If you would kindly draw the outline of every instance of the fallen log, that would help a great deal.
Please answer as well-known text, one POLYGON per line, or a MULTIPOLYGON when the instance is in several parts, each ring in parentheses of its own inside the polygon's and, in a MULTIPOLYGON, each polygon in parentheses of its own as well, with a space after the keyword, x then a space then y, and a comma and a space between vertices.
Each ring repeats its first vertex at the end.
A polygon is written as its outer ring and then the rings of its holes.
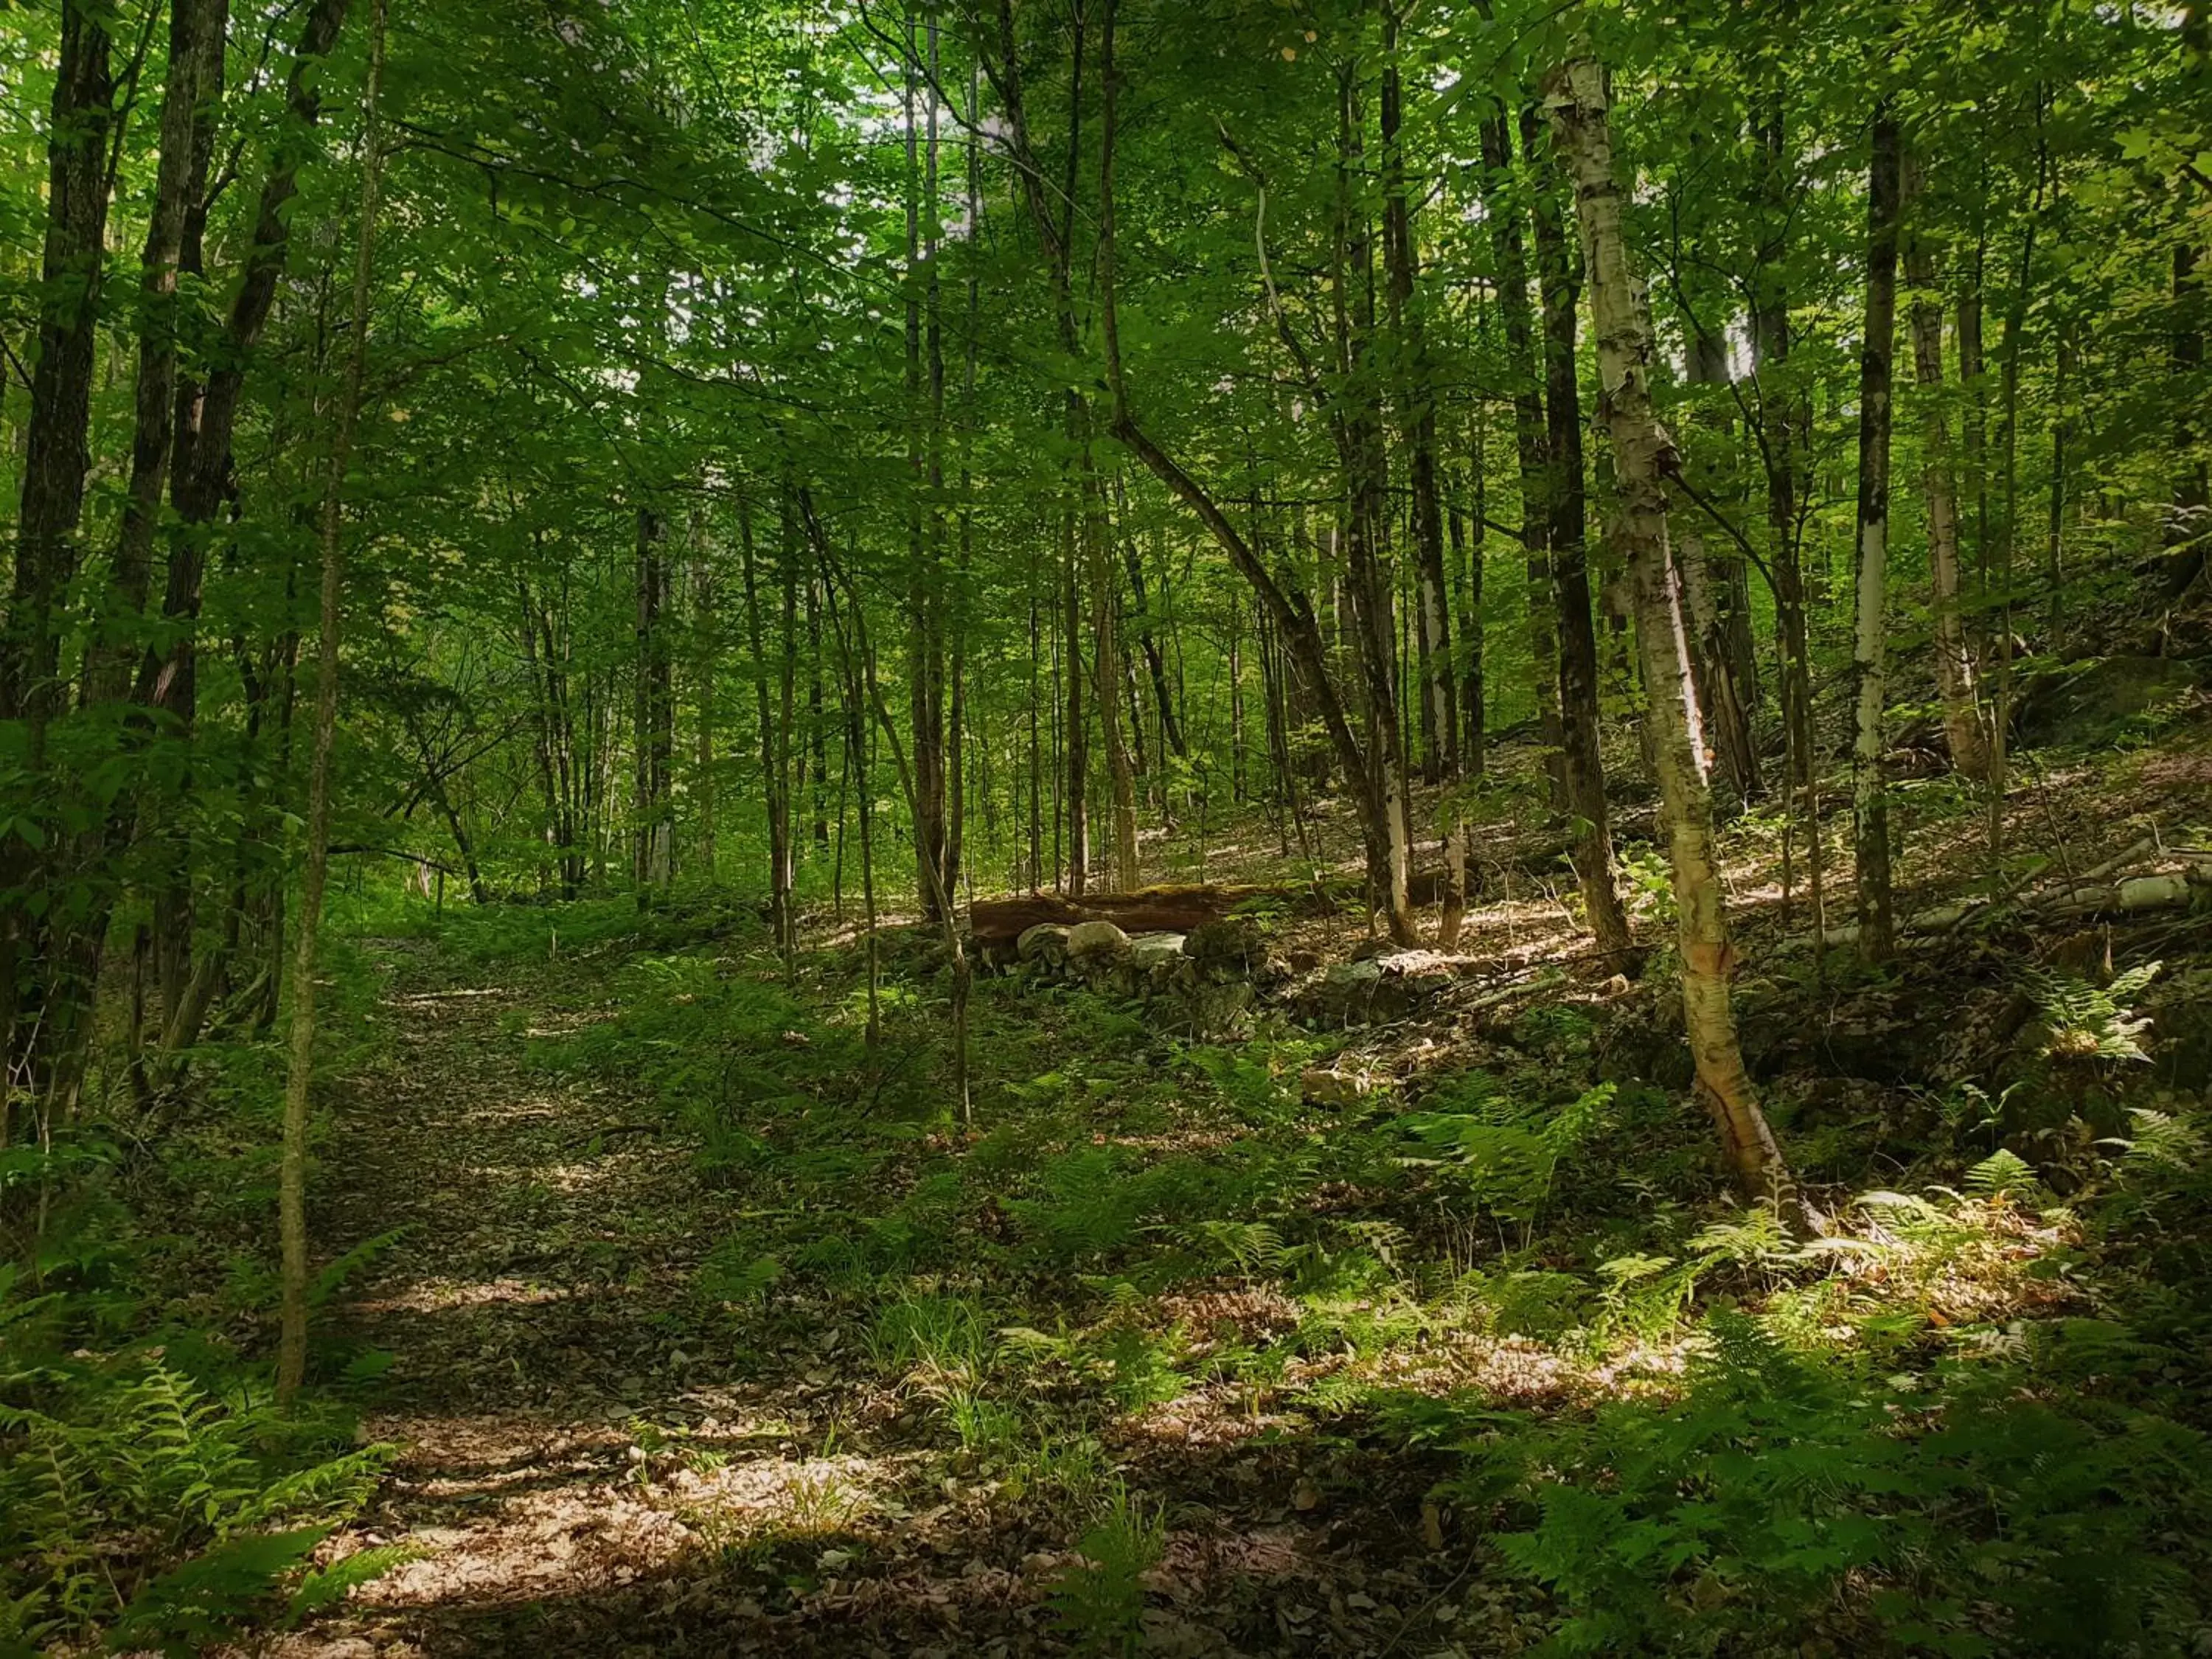
MULTIPOLYGON (((1360 877, 1336 875, 1314 882, 1284 884, 1203 884, 1158 886, 1126 893, 1092 893, 1078 899, 1038 892, 974 902, 970 913, 970 935, 979 949, 1011 948, 1029 928, 1042 925, 1072 926, 1091 921, 1110 921, 1127 933, 1186 933, 1228 915, 1242 904, 1269 901, 1304 915, 1320 915, 1359 906, 1366 897, 1366 884, 1360 877)), ((1408 902, 1418 910, 1441 903, 1447 877, 1442 869, 1422 869, 1408 875, 1408 902)), ((1523 867, 1531 874, 1547 866, 1552 858, 1532 856, 1523 867)), ((1482 890, 1480 869, 1469 870, 1468 896, 1482 890)))
POLYGON ((1186 933, 1224 917, 1241 905, 1257 900, 1274 900, 1294 904, 1312 902, 1316 890, 1305 885, 1193 884, 1158 886, 1126 893, 1093 893, 1079 899, 1036 892, 1006 898, 975 901, 970 911, 971 936, 980 948, 1012 948, 1026 930, 1042 925, 1073 926, 1087 921, 1110 921, 1127 933, 1186 933))

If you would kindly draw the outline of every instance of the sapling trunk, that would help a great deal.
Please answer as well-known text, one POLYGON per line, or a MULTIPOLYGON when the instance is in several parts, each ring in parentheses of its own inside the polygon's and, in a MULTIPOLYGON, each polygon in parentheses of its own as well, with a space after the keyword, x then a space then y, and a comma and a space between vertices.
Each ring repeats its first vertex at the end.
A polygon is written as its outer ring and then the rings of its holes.
POLYGON ((308 1231, 306 1211, 309 1103, 316 1026, 316 979, 322 906, 328 871, 332 766, 341 638, 343 567, 343 513, 345 484, 363 392, 382 159, 379 111, 385 55, 386 0, 372 0, 369 67, 364 100, 363 176, 352 294, 351 340, 344 384, 340 395, 319 528, 320 565, 317 680, 301 892, 297 924, 279 1178, 280 1330, 276 1392, 281 1405, 292 1403, 305 1377, 309 1318, 308 1231))

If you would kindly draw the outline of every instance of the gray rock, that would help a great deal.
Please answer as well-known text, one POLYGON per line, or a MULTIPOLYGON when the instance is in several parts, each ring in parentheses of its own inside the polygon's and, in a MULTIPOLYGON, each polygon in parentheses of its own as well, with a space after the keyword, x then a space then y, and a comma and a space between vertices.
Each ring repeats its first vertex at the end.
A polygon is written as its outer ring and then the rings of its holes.
POLYGON ((1186 936, 1182 947, 1184 952, 1205 966, 1244 972, 1260 965, 1267 957, 1267 940, 1258 924, 1249 918, 1231 916, 1200 925, 1186 936))
POLYGON ((1090 965, 1102 961, 1110 963, 1127 958, 1131 950, 1130 937, 1116 925, 1102 920, 1081 922, 1066 930, 1066 951, 1071 961, 1090 965))
POLYGON ((1249 982, 1232 981, 1225 982, 1199 981, 1181 988, 1173 1006, 1178 1011, 1175 1022, 1181 1032, 1202 1040, 1218 1041, 1238 1039, 1249 1034, 1258 994, 1249 982))
POLYGON ((1071 929, 1062 925, 1045 923, 1026 929, 1018 938, 1016 947, 1018 957, 1027 963, 1052 952, 1065 953, 1068 946, 1071 929))
POLYGON ((1141 971, 1150 974, 1172 969, 1182 961, 1186 936, 1171 933, 1155 933, 1138 936, 1130 942, 1133 964, 1141 971))
POLYGON ((1301 992, 1298 1000, 1301 1012, 1309 1019, 1341 1025, 1390 1022, 1412 1014, 1454 983, 1468 963, 1463 959, 1419 949, 1397 951, 1337 965, 1301 992))

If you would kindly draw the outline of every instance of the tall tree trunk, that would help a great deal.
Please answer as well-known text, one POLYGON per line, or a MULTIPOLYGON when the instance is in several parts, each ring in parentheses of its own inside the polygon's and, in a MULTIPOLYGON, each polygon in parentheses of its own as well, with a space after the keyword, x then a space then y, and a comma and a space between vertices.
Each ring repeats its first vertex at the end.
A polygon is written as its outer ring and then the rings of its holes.
MULTIPOLYGON (((966 866, 968 780, 967 755, 969 597, 973 572, 975 499, 974 456, 977 422, 977 382, 981 321, 980 271, 973 252, 986 234, 982 198, 980 115, 981 70, 979 64, 970 70, 965 127, 969 137, 965 149, 964 216, 969 246, 965 276, 960 450, 957 563, 946 610, 951 617, 950 761, 947 781, 948 836, 942 883, 949 902, 956 904, 966 866)), ((993 801, 987 769, 982 779, 987 835, 994 829, 993 801)), ((932 77, 937 79, 938 26, 933 20, 931 27, 932 77)))
MULTIPOLYGON (((829 812, 828 751, 821 647, 819 583, 810 574, 804 586, 808 663, 807 734, 811 747, 812 792, 812 842, 817 849, 827 848, 832 842, 829 812)), ((842 803, 837 819, 841 836, 844 822, 842 803)))
POLYGON ((1868 962, 1885 961, 1894 947, 1883 719, 1887 694, 1886 653, 1892 379, 1903 144, 1894 106, 1885 98, 1875 112, 1869 174, 1867 275, 1859 391, 1857 555, 1852 677, 1855 696, 1854 783, 1856 875, 1860 954, 1868 962))
MULTIPOLYGON (((1811 425, 1802 394, 1793 386, 1788 364, 1791 339, 1785 271, 1793 211, 1793 171, 1788 151, 1784 97, 1771 94, 1758 131, 1762 231, 1753 312, 1754 362, 1760 416, 1759 434, 1767 489, 1767 514, 1780 661, 1781 700, 1790 787, 1802 805, 1807 835, 1807 877, 1814 921, 1815 966, 1819 969, 1825 935, 1823 845, 1819 798, 1819 765, 1814 746, 1802 525, 1808 490, 1803 443, 1811 425)), ((1783 848, 1783 896, 1785 916, 1793 901, 1791 814, 1785 812, 1783 848)))
POLYGON ((1527 602, 1527 620, 1540 730, 1554 806, 1567 806, 1567 789, 1556 605, 1549 547, 1551 520, 1544 382, 1536 352, 1519 190, 1514 170, 1511 129, 1503 112, 1482 123, 1480 141, 1484 162, 1482 198, 1498 284, 1498 302, 1514 408, 1527 602))
MULTIPOLYGON (((1013 0, 997 0, 996 59, 986 56, 982 66, 999 93, 1008 129, 1006 137, 1033 228, 1043 251, 1050 285, 1057 337, 1063 355, 1072 362, 1081 355, 1073 293, 1073 246, 1079 170, 1087 14, 1079 9, 1073 18, 1067 138, 1056 185, 1033 141, 1029 123, 1013 0)), ((1088 749, 1083 694, 1076 486, 1072 478, 1061 526, 1060 617, 1064 631, 1065 768, 1055 773, 1055 783, 1063 792, 1069 890, 1079 896, 1088 883, 1086 810, 1088 749)), ((1071 387, 1065 394, 1065 429, 1072 455, 1087 456, 1092 435, 1090 412, 1081 392, 1071 387)), ((1063 816, 1055 811, 1056 841, 1063 816)), ((1055 880, 1060 865, 1055 852, 1055 880)))
POLYGON ((1997 626, 1990 732, 1987 824, 1988 854, 1992 869, 1998 868, 2003 854, 2014 649, 2014 568, 2020 526, 2018 459, 2021 368, 2027 328, 2037 239, 2050 173, 2050 152, 2042 130, 2047 88, 2039 81, 2033 88, 2037 167, 2033 194, 2021 230, 2019 261, 2001 335, 1998 410, 1999 524, 1991 571, 1997 626))
POLYGON ((328 867, 332 754, 336 720, 343 570, 343 501, 364 385, 381 161, 378 108, 385 55, 386 0, 371 0, 370 64, 365 94, 362 188, 353 286, 352 342, 332 443, 319 528, 320 573, 317 681, 307 823, 307 842, 295 957, 279 1189, 281 1249, 280 1340, 276 1390, 280 1403, 289 1405, 304 1379, 307 1346, 309 1239, 306 1211, 310 1084, 313 1072, 319 925, 328 867))
MULTIPOLYGON (((102 21, 108 9, 83 0, 64 0, 48 138, 47 215, 41 263, 37 363, 32 373, 11 595, 0 629, 0 720, 25 723, 24 769, 36 795, 46 796, 46 727, 66 706, 66 686, 59 680, 60 606, 77 562, 76 545, 89 461, 89 423, 108 199, 107 137, 114 115, 109 38, 102 21)), ((50 1091, 46 1057, 54 1053, 52 1036, 39 1033, 48 1020, 66 1021, 74 1042, 84 1021, 76 1004, 90 998, 90 983, 76 986, 52 957, 51 929, 19 900, 9 902, 0 929, 0 1146, 10 1139, 9 1106, 19 1086, 39 1097, 50 1091), (46 1008, 58 991, 71 1006, 46 1008)), ((29 836, 10 834, 0 853, 0 887, 30 894, 48 884, 29 836)))
POLYGON ((1123 689, 1127 676, 1120 644, 1110 527, 1107 522, 1103 491, 1087 443, 1079 459, 1083 508, 1082 537, 1091 615, 1095 698, 1109 784, 1113 854, 1109 884, 1117 890, 1133 890, 1141 884, 1137 836, 1135 787, 1132 759, 1123 726, 1123 689))
POLYGON ((87 702, 96 706, 120 700, 127 690, 133 650, 143 647, 133 636, 149 596, 154 551, 177 428, 180 313, 179 276, 199 263, 198 248, 187 248, 188 229, 202 213, 213 143, 214 105, 221 92, 228 20, 228 0, 172 0, 167 89, 161 118, 155 198, 142 259, 140 336, 131 471, 112 564, 113 611, 105 638, 94 647, 88 676, 87 702))
MULTIPOLYGON (((968 1036, 968 1012, 972 972, 951 895, 940 885, 933 895, 933 912, 939 918, 940 936, 951 967, 954 1089, 963 1125, 972 1119, 968 1036)), ((811 504, 802 494, 800 504, 815 553, 823 568, 834 618, 836 591, 842 581, 851 616, 854 645, 863 663, 872 663, 873 653, 868 641, 865 611, 857 589, 841 574, 811 504)), ((890 746, 902 788, 911 810, 915 799, 916 779, 872 672, 863 681, 878 726, 890 746)))
POLYGON ((904 88, 905 142, 906 373, 908 403, 908 465, 913 494, 908 511, 908 622, 907 671, 909 727, 915 788, 912 808, 917 894, 925 919, 937 923, 937 895, 948 890, 945 863, 948 848, 943 605, 943 441, 945 390, 938 246, 939 137, 936 70, 938 28, 933 17, 927 27, 928 62, 926 88, 914 13, 907 17, 904 88))
POLYGON ((2208 567, 2208 549, 2212 549, 2212 484, 2205 460, 2198 450, 2197 428, 2189 411, 2202 405, 2199 387, 2206 359, 2200 313, 2205 289, 2197 270, 2198 249, 2185 242, 2175 245, 2172 258, 2171 295, 2173 319, 2169 335, 2169 368, 2182 393, 2176 398, 2172 448, 2176 458, 2170 510, 2163 533, 2168 593, 2177 599, 2197 582, 2208 567))
POLYGON ((1632 945, 1629 924, 1616 888, 1600 742, 1598 665, 1586 555, 1587 507, 1577 346, 1577 295, 1552 166, 1542 162, 1540 119, 1531 109, 1523 114, 1523 149, 1540 170, 1532 204, 1544 327, 1547 541, 1559 623, 1560 709, 1569 806, 1576 823, 1575 864, 1579 888, 1600 951, 1608 958, 1624 959, 1632 945))
POLYGON ((1459 714, 1451 641, 1450 592, 1443 555, 1445 536, 1438 474, 1437 396, 1419 289, 1419 255, 1413 232, 1403 141, 1403 94, 1399 58, 1400 15, 1389 0, 1383 0, 1384 53, 1379 113, 1384 184, 1384 247, 1389 320, 1394 340, 1402 443, 1407 453, 1407 478, 1424 692, 1425 777, 1431 783, 1448 781, 1457 772, 1459 714))
MULTIPOLYGON (((2172 249, 2168 356, 2170 372, 2178 383, 2172 447, 2177 463, 2172 482, 2170 514, 2162 535, 2168 595, 2178 599, 2198 582, 2212 562, 2212 472, 2199 447, 2201 434, 2191 413, 2203 408, 2205 355, 2203 327, 2203 284, 2198 268, 2202 224, 2187 228, 2172 249)), ((2184 52, 2185 84, 2195 108, 2201 110, 2212 89, 2212 13, 2202 0, 2191 0, 2183 8, 2180 34, 2184 52)))
POLYGON ((672 652, 667 626, 670 586, 665 521, 656 509, 640 505, 635 513, 635 811, 636 821, 633 874, 642 902, 650 904, 665 893, 674 876, 673 727, 672 652))
POLYGON ((1464 817, 1454 801, 1462 775, 1457 678, 1452 644, 1450 586, 1444 562, 1445 526, 1438 471, 1437 395, 1419 289, 1419 258, 1413 227, 1402 139, 1402 91, 1399 60, 1400 17, 1391 0, 1383 0, 1385 40, 1380 115, 1385 185, 1384 237, 1389 316, 1399 371, 1397 389, 1402 441, 1407 449, 1423 696, 1425 777, 1447 788, 1443 823, 1445 864, 1438 941, 1447 949, 1455 946, 1463 920, 1466 895, 1467 836, 1464 817))
POLYGON ((1621 193, 1612 149, 1604 71, 1595 58, 1579 54, 1547 78, 1546 91, 1558 143, 1571 174, 1602 387, 1601 412, 1611 435, 1620 503, 1619 533, 1633 588, 1673 869, 1686 1030, 1699 1084, 1736 1176, 1747 1193, 1778 1205, 1794 1224, 1810 1229, 1817 1222, 1798 1195, 1743 1063, 1730 1001, 1734 960, 1713 848, 1711 793, 1699 747, 1686 640, 1668 556, 1663 477, 1676 465, 1673 449, 1653 410, 1650 394, 1654 341, 1644 291, 1630 266, 1621 225, 1621 193))
MULTIPOLYGON (((1706 726, 1723 783, 1738 802, 1750 799, 1759 789, 1757 750, 1750 726, 1755 690, 1741 559, 1700 534, 1682 536, 1679 562, 1695 627, 1693 644, 1706 726)), ((1725 342, 1692 322, 1689 357, 1690 381, 1696 386, 1726 386, 1729 380, 1725 342)), ((1701 419, 1717 446, 1726 444, 1729 431, 1727 419, 1701 419)))
POLYGON ((0 719, 21 719, 27 724, 31 766, 43 765, 43 728, 66 704, 66 688, 58 678, 59 619, 55 614, 77 566, 77 538, 90 460, 89 425, 108 206, 107 143, 115 112, 106 9, 85 0, 63 0, 59 54, 49 124, 47 211, 41 264, 37 361, 32 374, 11 599, 0 638, 0 719))
MULTIPOLYGON (((1944 402, 1943 318, 1935 257, 1928 239, 1916 230, 1905 239, 1905 276, 1912 292, 1909 316, 1917 386, 1923 490, 1926 505, 1935 635, 1935 673, 1953 767, 1960 775, 1979 781, 1988 775, 1987 737, 1976 685, 1976 667, 1961 615, 1960 530, 1957 486, 1948 411, 1944 402)), ((1907 168, 1908 200, 1915 195, 1913 169, 1907 168)))
MULTIPOLYGON (((180 387, 179 399, 189 417, 178 422, 171 465, 171 501, 179 522, 172 534, 162 613, 171 638, 166 650, 149 653, 140 669, 134 700, 161 715, 169 741, 188 745, 175 799, 167 803, 155 860, 161 871, 153 891, 154 955, 165 1009, 164 1029, 177 1031, 191 981, 193 913, 188 852, 182 842, 184 805, 191 792, 189 754, 197 723, 197 631, 215 522, 232 493, 233 441, 250 363, 264 334, 289 256, 292 209, 321 108, 320 71, 337 44, 351 0, 314 0, 301 27, 288 80, 286 114, 276 134, 241 276, 205 380, 180 387)), ((182 1045, 189 1047, 195 1032, 182 1030, 182 1045)))
MULTIPOLYGON (((788 961, 793 945, 791 807, 788 789, 787 740, 778 723, 772 694, 756 549, 750 510, 740 503, 740 547, 751 676, 754 684, 759 759, 767 833, 770 917, 774 942, 788 961)), ((782 558, 787 568, 794 557, 797 506, 787 485, 780 504, 782 558)))
MULTIPOLYGON (((1100 331, 1111 401, 1113 434, 1200 520, 1255 594, 1283 637, 1285 647, 1348 779, 1357 784, 1373 775, 1328 669, 1328 650, 1310 599, 1282 585, 1206 489, 1135 420, 1120 347, 1116 312, 1113 196, 1115 135, 1109 108, 1118 89, 1116 76, 1109 75, 1106 86, 1109 110, 1102 150, 1098 275, 1100 331)), ((1371 788, 1364 788, 1361 827, 1370 880, 1386 892, 1391 888, 1394 826, 1371 788)), ((1415 938, 1409 908, 1401 908, 1390 918, 1393 938, 1411 945, 1415 938)), ((1114 0, 1107 0, 1109 23, 1114 0)))
POLYGON ((694 757, 697 856, 700 871, 711 884, 716 871, 719 797, 716 746, 719 707, 717 696, 721 651, 719 588, 705 514, 695 509, 690 525, 690 578, 696 719, 694 757))
POLYGON ((1044 778, 1046 770, 1040 714, 1045 693, 1040 608, 1033 587, 1028 600, 1028 694, 1024 713, 1028 749, 1027 885, 1032 891, 1042 890, 1044 778))
MULTIPOLYGON (((1159 721, 1162 741, 1167 750, 1181 760, 1188 758, 1187 741, 1170 686, 1167 662, 1156 634, 1142 553, 1137 536, 1120 526, 1117 537, 1124 550, 1123 560, 1130 586, 1140 652, 1144 658, 1159 721)), ((1232 633, 1231 649, 1236 648, 1232 633)), ((1232 701, 1236 694, 1232 683, 1232 701)))
POLYGON ((1371 232, 1364 204, 1354 201, 1353 178, 1364 171, 1364 118, 1357 66, 1346 66, 1339 75, 1339 143, 1332 284, 1337 371, 1342 390, 1333 398, 1335 434, 1347 483, 1346 550, 1356 660, 1359 665, 1367 720, 1370 808, 1384 832, 1387 859, 1372 896, 1399 942, 1413 943, 1410 906, 1411 810, 1396 661, 1395 588, 1384 562, 1389 472, 1375 352, 1375 289, 1371 232))
MULTIPOLYGON (((1088 770, 1089 755, 1085 670, 1080 647, 1080 611, 1078 579, 1079 544, 1078 514, 1072 501, 1063 512, 1060 605, 1064 653, 1063 684, 1065 719, 1062 743, 1068 890, 1073 897, 1082 897, 1089 882, 1088 770)), ((1082 410, 1071 408, 1072 436, 1079 444, 1082 410)))
POLYGON ((1482 421, 1477 413, 1473 465, 1467 484, 1473 496, 1472 512, 1464 511, 1455 502, 1447 514, 1453 561, 1463 570, 1458 636, 1462 669, 1459 684, 1462 702, 1462 767, 1463 775, 1480 777, 1484 770, 1486 730, 1485 624, 1486 479, 1482 421))
MULTIPOLYGON (((1960 380, 1962 392, 1961 443, 1965 490, 1972 507, 1973 552, 1978 595, 1985 603, 1989 594, 1990 540, 1988 458, 1988 396, 1983 337, 1983 276, 1986 250, 1978 246, 1958 301, 1955 319, 1960 380)), ((1987 637, 1986 622, 1969 628, 1970 636, 1987 637)))

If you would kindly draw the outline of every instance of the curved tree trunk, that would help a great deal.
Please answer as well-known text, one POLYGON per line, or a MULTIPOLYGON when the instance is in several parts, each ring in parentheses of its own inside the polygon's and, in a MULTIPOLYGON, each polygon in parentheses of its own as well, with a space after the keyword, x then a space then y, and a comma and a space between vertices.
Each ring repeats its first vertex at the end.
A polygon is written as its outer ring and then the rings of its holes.
POLYGON ((1390 935, 1401 944, 1417 942, 1402 880, 1393 880, 1395 866, 1402 877, 1402 815, 1376 781, 1378 772, 1352 729, 1345 705, 1328 672, 1328 651, 1311 603, 1304 595, 1284 586, 1201 483, 1148 434, 1133 416, 1121 351, 1116 313, 1113 177, 1115 134, 1109 120, 1102 148, 1098 274, 1100 330, 1110 398, 1112 432, 1167 489, 1194 512, 1253 590, 1279 633, 1302 690, 1313 701, 1346 778, 1362 789, 1362 836, 1370 883, 1389 899, 1390 935))

